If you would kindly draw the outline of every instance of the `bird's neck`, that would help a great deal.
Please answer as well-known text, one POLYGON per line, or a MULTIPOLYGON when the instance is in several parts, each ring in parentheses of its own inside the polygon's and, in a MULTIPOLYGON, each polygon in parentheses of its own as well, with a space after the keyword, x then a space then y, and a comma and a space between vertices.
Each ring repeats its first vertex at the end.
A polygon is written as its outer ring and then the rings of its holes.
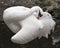
POLYGON ((41 14, 43 11, 39 6, 35 6, 33 7, 32 7, 30 11, 32 12, 30 13, 39 12, 39 10, 41 14))
POLYGON ((39 9, 35 7, 32 7, 30 11, 32 12, 30 13, 33 13, 39 11, 39 9))

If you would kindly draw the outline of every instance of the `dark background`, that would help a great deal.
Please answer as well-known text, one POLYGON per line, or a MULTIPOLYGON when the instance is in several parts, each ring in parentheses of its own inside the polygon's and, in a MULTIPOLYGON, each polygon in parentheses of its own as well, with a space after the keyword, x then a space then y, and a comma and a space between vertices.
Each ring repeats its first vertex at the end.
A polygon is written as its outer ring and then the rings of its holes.
POLYGON ((57 42, 55 45, 52 45, 52 39, 51 36, 53 36, 54 38, 57 38, 60 37, 60 0, 0 0, 0 48, 60 48, 60 42, 57 42), (5 24, 2 17, 3 17, 3 12, 7 8, 12 6, 26 6, 26 7, 32 7, 32 6, 35 6, 37 5, 43 8, 45 12, 46 9, 49 8, 49 13, 51 13, 52 14, 53 18, 56 18, 54 19, 56 21, 57 24, 56 25, 54 33, 52 33, 50 34, 48 39, 44 38, 44 37, 41 37, 40 41, 39 39, 36 39, 32 41, 31 42, 24 45, 16 44, 15 43, 12 43, 10 39, 13 34, 12 31, 5 24), (50 8, 49 7, 50 7, 50 8))

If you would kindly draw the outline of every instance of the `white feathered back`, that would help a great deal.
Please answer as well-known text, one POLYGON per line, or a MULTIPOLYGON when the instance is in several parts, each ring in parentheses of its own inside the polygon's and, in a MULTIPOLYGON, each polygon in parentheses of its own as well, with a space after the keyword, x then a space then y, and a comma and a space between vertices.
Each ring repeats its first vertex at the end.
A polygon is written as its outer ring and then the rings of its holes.
POLYGON ((10 7, 4 10, 3 15, 3 17, 4 21, 11 30, 13 33, 17 33, 20 29, 21 27, 18 23, 18 21, 21 21, 30 16, 31 14, 36 13, 38 14, 34 15, 37 17, 39 13, 39 10, 43 11, 42 10, 39 6, 35 6, 31 8, 29 8, 22 6, 13 6, 15 7, 10 7))
MULTIPOLYGON (((53 26, 54 28, 55 23, 53 19, 49 18, 48 15, 44 18, 42 18, 44 16, 40 17, 43 19, 38 20, 34 15, 31 15, 31 16, 20 22, 19 23, 21 24, 22 28, 19 32, 14 35, 11 39, 14 43, 23 44, 25 44, 29 42, 38 37, 41 38, 43 36, 47 38, 48 38, 48 33, 49 35, 52 28, 53 26), (47 19, 47 17, 48 17, 48 18, 47 19), (51 23, 52 23, 52 24, 51 25, 51 23)), ((45 12, 45 14, 46 14, 46 13, 45 12)))
POLYGON ((3 14, 3 18, 8 27, 12 30, 13 33, 17 33, 16 34, 12 36, 11 41, 15 43, 22 44, 28 43, 29 42, 33 40, 38 37, 41 38, 43 36, 47 38, 48 38, 48 34, 50 34, 50 32, 53 28, 54 30, 55 22, 52 17, 48 12, 43 12, 43 11, 40 7, 36 6, 31 8, 32 9, 24 7, 20 6, 22 7, 18 6, 16 7, 12 7, 5 10, 3 14), (39 12, 40 11, 43 16, 41 17, 40 18, 40 19, 35 18, 38 16, 39 12), (27 11, 26 12, 26 10, 27 10, 27 11), (20 29, 20 27, 21 27, 21 28, 20 29))
POLYGON ((31 16, 24 20, 20 22, 20 23, 22 27, 23 28, 10 39, 15 43, 23 44, 27 43, 31 41, 39 36, 39 34, 41 34, 40 30, 42 30, 43 26, 42 28, 42 24, 39 24, 39 22, 37 18, 33 15, 31 15, 31 16))

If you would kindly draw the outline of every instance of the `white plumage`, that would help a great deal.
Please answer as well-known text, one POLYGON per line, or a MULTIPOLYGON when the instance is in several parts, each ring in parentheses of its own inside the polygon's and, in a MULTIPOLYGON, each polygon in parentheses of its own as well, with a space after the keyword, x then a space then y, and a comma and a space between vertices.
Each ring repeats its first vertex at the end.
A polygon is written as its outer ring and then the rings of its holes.
POLYGON ((27 43, 38 37, 39 39, 43 36, 47 38, 48 38, 48 34, 50 34, 50 31, 54 28, 55 24, 55 22, 52 18, 50 14, 47 12, 43 12, 43 16, 39 19, 41 20, 39 20, 33 15, 30 16, 24 20, 18 23, 20 23, 22 27, 22 28, 19 32, 14 35, 11 39, 14 43, 23 44, 27 43), (46 13, 46 17, 45 15, 46 13), (44 16, 45 16, 45 17, 44 18, 44 16), (51 18, 50 19, 50 17, 51 17, 51 18))
POLYGON ((3 18, 7 21, 12 21, 10 20, 15 21, 20 21, 26 18, 27 17, 28 17, 34 13, 35 12, 40 13, 38 12, 43 12, 43 11, 39 6, 35 6, 31 8, 29 8, 21 6, 16 6, 8 8, 4 11, 3 16, 3 18), (7 19, 6 20, 6 18, 7 18, 7 19))
POLYGON ((3 18, 5 22, 8 26, 13 32, 16 33, 15 35, 12 36, 11 41, 15 43, 18 43, 18 44, 24 44, 27 43, 38 37, 38 38, 41 38, 41 36, 44 36, 45 37, 48 38, 48 34, 50 34, 50 32, 51 30, 54 30, 54 27, 56 23, 55 22, 50 14, 48 12, 43 12, 43 10, 40 7, 36 6, 31 8, 31 9, 28 8, 25 10, 24 6, 23 8, 20 8, 21 11, 18 12, 18 10, 14 10, 15 8, 13 7, 13 9, 12 8, 9 8, 4 11, 3 18), (40 10, 40 13, 42 14, 42 17, 39 18, 39 19, 36 18, 36 16, 38 16, 40 10), (14 12, 10 10, 14 10, 14 12), (20 26, 21 26, 21 29, 20 29, 20 26), (36 11, 38 11, 36 12, 36 11), (27 12, 29 12, 27 13, 27 12), (18 13, 16 14, 16 13, 18 13), (20 18, 22 18, 20 19, 20 18), (12 20, 14 20, 12 21, 12 20), (13 22, 13 21, 15 21, 13 22), (25 12, 25 13, 24 12, 25 12), (21 13, 21 14, 20 14, 21 13))
POLYGON ((47 12, 43 12, 42 17, 40 17, 39 21, 40 19, 40 21, 43 25, 43 29, 41 34, 45 37, 48 38, 48 34, 50 34, 51 30, 54 32, 54 30, 56 22, 53 20, 52 15, 47 12))
POLYGON ((22 6, 13 6, 15 7, 11 7, 4 10, 3 17, 4 20, 7 25, 12 31, 13 32, 15 33, 19 31, 21 26, 18 24, 18 21, 21 21, 28 17, 32 14, 36 12, 37 13, 36 18, 38 15, 40 10, 40 12, 44 12, 43 11, 39 6, 35 6, 31 8, 29 8, 22 6))
POLYGON ((39 25, 39 22, 37 18, 33 15, 31 15, 31 16, 20 22, 20 23, 22 27, 22 29, 15 34, 11 39, 12 41, 16 43, 23 44, 27 43, 38 37, 41 32, 39 31, 42 30, 43 27, 41 23, 39 25))
MULTIPOLYGON (((21 18, 23 18, 23 16, 21 16, 21 17, 19 16, 20 17, 20 20, 18 20, 18 17, 17 16, 18 14, 16 12, 19 12, 20 11, 20 12, 25 10, 29 10, 30 8, 28 8, 23 6, 17 6, 16 7, 14 6, 14 7, 11 7, 4 10, 4 13, 3 13, 3 18, 8 27, 10 28, 11 31, 12 31, 13 33, 17 33, 20 30, 21 26, 18 24, 18 21, 21 21, 21 18), (15 18, 15 16, 17 17, 15 18), (17 14, 15 15, 15 14, 17 14), (15 12, 14 12, 15 11, 15 12), (13 18, 13 19, 12 19, 13 18)), ((20 13, 19 13, 20 14, 20 13)), ((23 20, 23 19, 22 20, 23 20)))

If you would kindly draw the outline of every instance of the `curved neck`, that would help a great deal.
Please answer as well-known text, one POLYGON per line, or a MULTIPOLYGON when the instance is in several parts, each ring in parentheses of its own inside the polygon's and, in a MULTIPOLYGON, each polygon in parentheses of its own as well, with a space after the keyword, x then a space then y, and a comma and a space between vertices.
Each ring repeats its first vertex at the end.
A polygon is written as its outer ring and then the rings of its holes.
POLYGON ((43 10, 38 6, 33 6, 35 7, 32 7, 30 11, 32 12, 30 13, 39 12, 42 14, 43 10))

